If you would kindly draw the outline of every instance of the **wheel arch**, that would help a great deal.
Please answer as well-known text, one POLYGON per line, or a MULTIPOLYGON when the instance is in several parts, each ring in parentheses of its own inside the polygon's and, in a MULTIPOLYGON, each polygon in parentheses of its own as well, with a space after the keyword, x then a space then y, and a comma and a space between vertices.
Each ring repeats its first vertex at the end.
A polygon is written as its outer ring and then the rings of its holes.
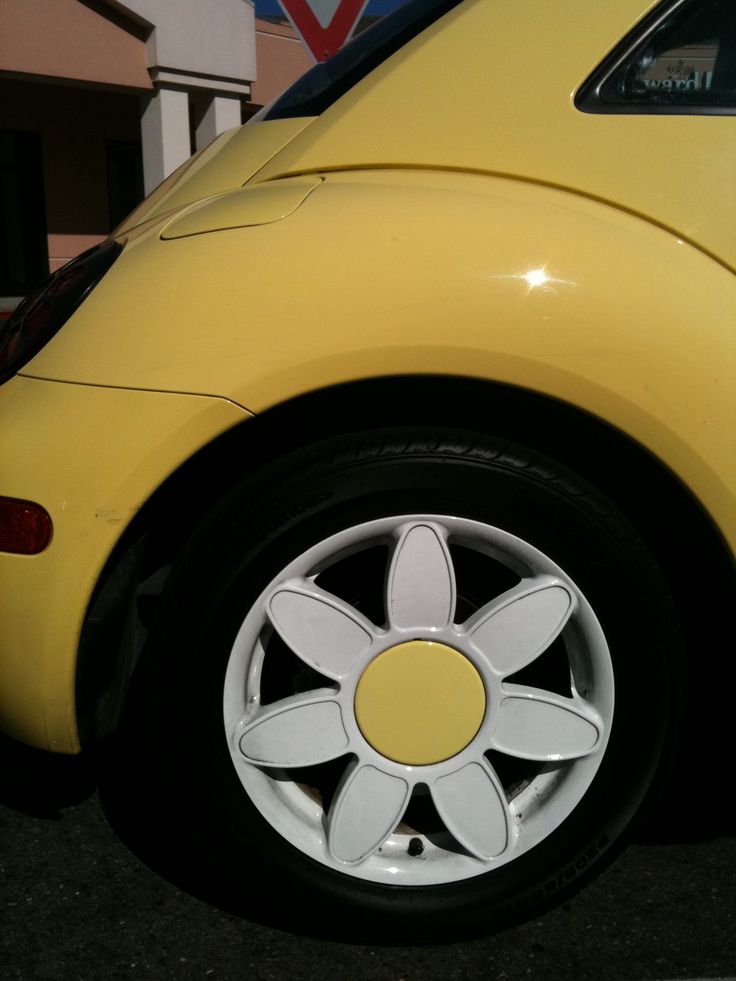
POLYGON ((283 403, 230 430, 194 455, 159 487, 125 531, 103 569, 85 619, 78 656, 76 703, 81 740, 86 743, 111 731, 120 720, 130 679, 146 636, 146 607, 152 607, 167 571, 194 526, 220 496, 254 470, 278 456, 324 438, 396 426, 437 426, 478 431, 522 443, 561 462, 598 487, 636 526, 664 569, 683 623, 692 671, 700 665, 699 655, 727 633, 727 612, 736 590, 736 569, 725 540, 694 496, 670 469, 627 435, 573 405, 517 387, 471 379, 439 376, 411 376, 362 381, 314 392, 283 403), (694 576, 693 569, 709 571, 694 576))

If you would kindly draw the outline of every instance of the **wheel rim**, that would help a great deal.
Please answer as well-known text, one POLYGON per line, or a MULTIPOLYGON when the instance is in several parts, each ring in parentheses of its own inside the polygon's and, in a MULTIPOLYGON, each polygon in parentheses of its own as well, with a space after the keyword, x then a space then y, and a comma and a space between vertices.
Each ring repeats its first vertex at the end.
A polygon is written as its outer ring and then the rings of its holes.
POLYGON ((270 825, 293 846, 329 868, 364 880, 410 886, 452 882, 480 875, 518 858, 560 826, 587 791, 603 758, 611 726, 614 698, 613 672, 605 636, 589 602, 565 572, 538 549, 509 533, 469 519, 434 515, 402 515, 359 524, 324 539, 283 568, 250 608, 232 646, 224 686, 224 723, 233 765, 249 798, 270 825), (363 578, 376 580, 382 564, 386 568, 383 614, 360 611, 363 578), (500 591, 486 572, 493 566, 518 580, 500 591), (267 680, 278 673, 281 689, 269 698, 267 680), (546 678, 568 679, 547 687, 546 678), (423 725, 424 706, 433 724, 423 725))

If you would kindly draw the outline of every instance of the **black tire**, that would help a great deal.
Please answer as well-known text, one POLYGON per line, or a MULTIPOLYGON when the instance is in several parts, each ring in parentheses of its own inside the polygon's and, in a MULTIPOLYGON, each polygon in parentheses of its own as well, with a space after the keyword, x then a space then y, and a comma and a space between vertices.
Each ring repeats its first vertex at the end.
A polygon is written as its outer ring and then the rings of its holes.
MULTIPOLYGON (((163 597, 161 622, 152 642, 164 730, 177 729, 176 774, 213 862, 213 876, 248 898, 272 896, 287 923, 290 908, 301 925, 335 935, 386 935, 433 940, 493 929, 554 904, 610 857, 654 784, 666 753, 681 663, 679 630, 666 584, 640 536, 603 495, 567 469, 526 448, 472 433, 414 429, 381 431, 325 441, 278 460, 235 487, 203 521, 171 574, 163 597), (606 643, 615 686, 613 717, 601 723, 607 742, 597 756, 554 764, 490 755, 508 798, 545 786, 559 799, 526 847, 497 864, 480 861, 480 872, 455 878, 463 849, 437 823, 437 811, 424 800, 415 801, 405 840, 408 847, 400 885, 390 885, 355 870, 378 859, 377 852, 356 866, 324 861, 272 827, 267 804, 255 805, 236 768, 223 721, 223 690, 235 640, 267 584, 319 543, 332 542, 334 535, 394 516, 454 516, 472 528, 476 522, 522 541, 562 570, 594 613, 606 643), (428 881, 414 871, 425 847, 433 850, 446 881, 428 881)), ((596 667, 600 653, 574 615, 545 653, 515 675, 513 680, 567 697, 566 678, 585 688, 606 687, 605 668, 596 667)), ((457 621, 511 587, 519 574, 520 555, 463 540, 451 543, 458 597, 457 621)), ((352 557, 338 558, 321 573, 323 586, 376 622, 382 617, 380 579, 387 555, 356 546, 352 557)), ((262 701, 271 702, 301 691, 336 685, 313 672, 270 630, 259 680, 262 701)), ((276 771, 244 762, 251 778, 304 794, 326 808, 354 747, 345 756, 316 767, 276 771)), ((591 705, 607 695, 585 690, 591 705)), ((401 835, 391 835, 385 847, 402 845, 401 835)))

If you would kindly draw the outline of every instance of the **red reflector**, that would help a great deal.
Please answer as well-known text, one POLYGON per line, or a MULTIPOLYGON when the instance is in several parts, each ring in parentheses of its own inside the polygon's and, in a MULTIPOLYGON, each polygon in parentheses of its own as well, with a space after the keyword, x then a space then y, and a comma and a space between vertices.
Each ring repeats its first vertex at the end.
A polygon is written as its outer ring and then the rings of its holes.
POLYGON ((52 534, 52 521, 46 510, 39 505, 28 501, 0 497, 0 551, 29 555, 36 554, 44 550, 50 542, 52 534))

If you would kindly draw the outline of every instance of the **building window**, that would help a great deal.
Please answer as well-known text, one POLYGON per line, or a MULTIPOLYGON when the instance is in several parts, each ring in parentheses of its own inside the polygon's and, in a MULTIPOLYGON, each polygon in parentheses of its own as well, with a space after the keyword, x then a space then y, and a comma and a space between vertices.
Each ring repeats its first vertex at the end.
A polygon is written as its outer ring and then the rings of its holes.
POLYGON ((144 198, 142 148, 139 142, 108 140, 106 144, 107 185, 110 228, 116 228, 144 198))
POLYGON ((37 282, 45 277, 49 272, 41 141, 40 133, 0 130, 0 297, 23 297, 37 282))

